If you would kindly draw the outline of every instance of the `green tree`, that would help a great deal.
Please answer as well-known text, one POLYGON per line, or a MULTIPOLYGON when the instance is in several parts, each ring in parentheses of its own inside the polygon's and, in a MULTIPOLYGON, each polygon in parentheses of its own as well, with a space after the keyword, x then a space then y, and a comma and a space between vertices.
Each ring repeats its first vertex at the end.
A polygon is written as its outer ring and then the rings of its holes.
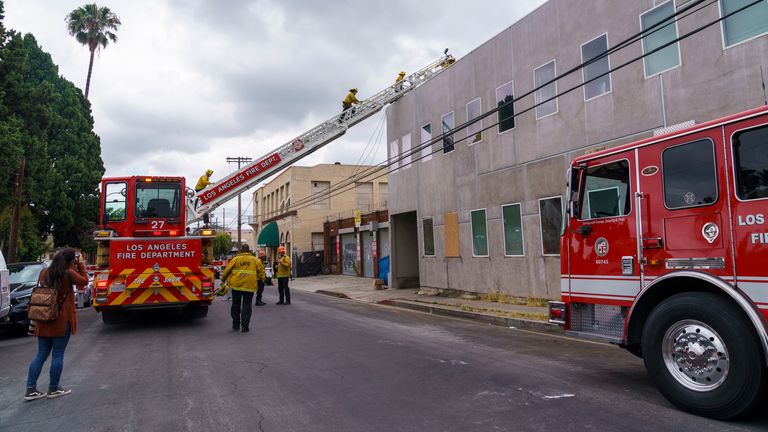
POLYGON ((219 260, 226 256, 231 249, 233 243, 230 234, 226 233, 217 233, 217 234, 214 240, 214 254, 219 260))
POLYGON ((90 84, 92 73, 95 52, 107 46, 110 41, 114 43, 118 41, 115 33, 121 24, 120 18, 107 7, 99 7, 94 3, 87 4, 73 11, 66 16, 67 27, 70 35, 75 37, 78 42, 89 47, 90 54, 90 58, 84 98, 88 99, 90 84))

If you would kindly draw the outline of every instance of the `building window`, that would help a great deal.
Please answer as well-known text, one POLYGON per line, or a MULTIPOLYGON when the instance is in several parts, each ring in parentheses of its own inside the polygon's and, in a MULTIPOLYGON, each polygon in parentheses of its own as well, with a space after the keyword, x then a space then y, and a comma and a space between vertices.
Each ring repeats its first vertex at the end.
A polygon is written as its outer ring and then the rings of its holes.
POLYGON ((768 198, 768 125, 759 128, 740 132, 734 135, 733 141, 737 189, 738 197, 745 200, 768 198))
POLYGON ((629 163, 625 160, 614 162, 589 168, 586 173, 584 201, 581 211, 580 219, 585 220, 628 215, 631 208, 631 203, 629 187, 629 163))
POLYGON ((402 156, 401 165, 404 169, 408 169, 411 165, 411 135, 410 133, 403 136, 401 141, 402 149, 402 156))
POLYGON ((562 201, 560 196, 555 197, 539 199, 539 208, 541 228, 542 248, 543 255, 559 255, 560 251, 560 235, 562 219, 562 201))
POLYGON ((445 135, 445 134, 453 129, 455 125, 454 120, 454 112, 449 112, 451 113, 446 114, 441 117, 442 129, 444 135, 443 138, 443 155, 454 151, 454 139, 453 134, 445 135))
POLYGON ((714 148, 714 144, 709 138, 668 148, 662 154, 662 171, 664 187, 665 206, 670 209, 676 209, 703 206, 709 205, 717 201, 718 195, 714 148))
POLYGON ((432 145, 427 143, 432 141, 431 122, 421 127, 421 142, 422 146, 421 153, 422 159, 420 159, 424 162, 429 161, 432 157, 432 145))
POLYGON ((483 257, 488 256, 487 222, 486 217, 486 209, 471 210, 471 231, 473 243, 473 256, 478 257, 483 257))
MULTIPOLYGON (((585 101, 598 97, 611 91, 611 84, 609 56, 607 55, 599 59, 582 68, 584 95, 585 101)), ((604 34, 581 46, 581 52, 582 64, 596 58, 606 53, 608 49, 608 45, 607 34, 604 34)))
POLYGON ((379 190, 380 208, 383 209, 387 209, 388 207, 388 183, 379 183, 379 190))
MULTIPOLYGON (((477 120, 474 122, 469 124, 467 128, 467 139, 469 145, 477 143, 482 140, 482 120, 477 120)), ((482 108, 481 99, 479 98, 472 101, 466 105, 466 109, 468 122, 471 122, 482 114, 482 108)))
MULTIPOLYGON (((674 2, 670 0, 646 12, 640 16, 642 32, 650 31, 648 35, 643 37, 642 44, 644 54, 671 42, 678 37, 677 25, 673 17, 675 10, 674 2)), ((645 76, 649 77, 674 68, 680 65, 679 43, 675 43, 644 57, 645 76)))
POLYGON ((399 158, 400 157, 399 153, 398 140, 394 140, 390 142, 390 155, 389 160, 390 172, 397 172, 400 165, 399 158))
POLYGON ((435 256, 434 241, 433 218, 426 218, 422 220, 423 241, 424 253, 425 256, 435 256))
POLYGON ((312 251, 323 251, 324 249, 324 234, 322 233, 311 233, 312 247, 312 251))
POLYGON ((370 211, 373 203, 373 183, 369 182, 359 182, 355 184, 356 202, 357 209, 368 211, 370 211))
POLYGON ((536 118, 539 119, 554 114, 558 112, 557 87, 556 81, 552 81, 556 78, 556 64, 554 59, 534 70, 534 84, 536 89, 535 93, 536 113, 536 118), (551 83, 544 85, 546 83, 551 81, 551 83))
MULTIPOLYGON (((748 40, 749 40, 768 33, 768 2, 762 1, 739 12, 735 13, 722 21, 722 29, 725 48, 748 40)), ((725 16, 742 8, 753 2, 753 0, 720 0, 721 16, 725 16)))
POLYGON ((522 226, 521 207, 519 203, 502 206, 502 213, 505 247, 505 256, 524 256, 524 251, 523 230, 522 226))
POLYGON ((513 86, 513 82, 511 81, 496 88, 496 98, 498 110, 497 112, 498 120, 498 130, 500 134, 515 127, 514 103, 513 86))
POLYGON ((330 209, 330 181, 312 181, 312 196, 315 198, 311 208, 320 209, 330 209))

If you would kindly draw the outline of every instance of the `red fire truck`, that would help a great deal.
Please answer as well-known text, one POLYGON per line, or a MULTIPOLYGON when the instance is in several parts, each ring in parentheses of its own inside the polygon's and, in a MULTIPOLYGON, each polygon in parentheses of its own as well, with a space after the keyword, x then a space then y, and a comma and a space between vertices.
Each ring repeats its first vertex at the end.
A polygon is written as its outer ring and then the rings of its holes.
POLYGON ((614 343, 643 358, 646 369, 661 393, 675 405, 698 415, 724 419, 738 416, 755 407, 766 393, 768 350, 768 106, 702 124, 669 130, 649 139, 577 157, 570 166, 561 247, 562 301, 550 303, 550 321, 563 325, 570 335, 614 343))
POLYGON ((94 233, 97 244, 94 308, 101 313, 105 323, 124 321, 131 310, 146 308, 183 308, 191 316, 205 316, 213 298, 213 280, 215 272, 213 257, 214 229, 204 228, 191 232, 188 226, 202 219, 205 215, 246 190, 345 134, 347 130, 437 75, 452 64, 446 51, 445 55, 397 83, 387 87, 341 115, 327 120, 197 193, 186 187, 184 178, 159 176, 104 178, 102 182, 100 229, 94 233))
POLYGON ((212 229, 202 229, 190 235, 186 232, 185 213, 186 196, 185 179, 180 177, 125 177, 121 178, 103 178, 102 185, 101 229, 96 232, 97 248, 97 269, 94 281, 94 309, 102 313, 104 323, 124 321, 131 310, 161 307, 183 307, 188 315, 200 317, 205 316, 213 298, 213 239, 216 235, 212 229))

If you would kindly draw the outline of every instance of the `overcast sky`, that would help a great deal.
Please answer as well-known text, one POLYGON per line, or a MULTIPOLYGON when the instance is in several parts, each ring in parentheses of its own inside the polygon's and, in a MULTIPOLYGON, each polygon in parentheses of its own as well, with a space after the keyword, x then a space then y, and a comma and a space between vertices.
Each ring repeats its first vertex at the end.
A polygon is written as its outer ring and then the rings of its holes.
MULTIPOLYGON (((340 103, 350 86, 359 87, 362 99, 390 85, 399 70, 411 72, 439 57, 446 46, 459 58, 498 33, 540 5, 545 0, 391 0, 387 1, 285 0, 103 0, 96 4, 108 7, 122 19, 118 42, 97 54, 91 83, 90 98, 107 176, 136 175, 181 175, 193 184, 206 168, 214 169, 214 181, 237 168, 226 163, 226 156, 259 157, 340 111, 340 103)), ((87 0, 5 0, 5 26, 23 33, 33 33, 44 50, 50 53, 61 74, 84 90, 89 51, 67 34, 64 18, 72 10, 85 4, 87 0)), ((374 131, 383 120, 384 112, 353 128, 348 134, 299 162, 303 165, 338 162, 356 164, 369 140, 380 146, 368 163, 378 163, 386 159, 385 137, 374 140, 374 131)), ((226 205, 228 220, 236 213, 236 199, 226 205)), ((246 210, 250 193, 243 195, 243 214, 246 210)))

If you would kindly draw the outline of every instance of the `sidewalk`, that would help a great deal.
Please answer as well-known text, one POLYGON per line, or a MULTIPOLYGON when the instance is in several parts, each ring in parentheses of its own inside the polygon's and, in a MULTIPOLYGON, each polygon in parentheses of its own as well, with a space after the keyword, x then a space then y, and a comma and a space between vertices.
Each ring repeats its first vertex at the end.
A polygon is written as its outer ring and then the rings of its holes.
POLYGON ((363 302, 409 309, 434 314, 473 320, 483 323, 550 333, 562 333, 561 327, 547 322, 547 307, 539 304, 533 305, 502 303, 462 297, 452 297, 430 293, 420 293, 418 289, 387 290, 374 290, 374 279, 337 275, 323 275, 311 277, 297 278, 290 282, 292 289, 334 296, 363 302))

